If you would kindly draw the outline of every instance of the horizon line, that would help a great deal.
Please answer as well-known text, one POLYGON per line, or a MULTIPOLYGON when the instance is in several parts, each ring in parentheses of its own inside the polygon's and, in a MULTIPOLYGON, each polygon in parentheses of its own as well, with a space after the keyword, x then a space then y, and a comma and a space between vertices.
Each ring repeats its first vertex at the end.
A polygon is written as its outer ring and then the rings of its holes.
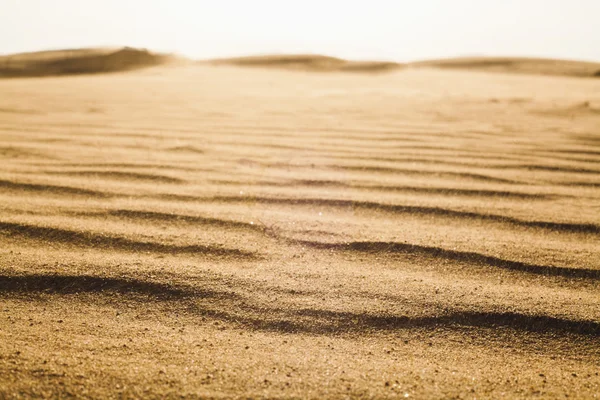
POLYGON ((0 52, 0 57, 6 57, 27 54, 50 52, 102 49, 117 49, 130 48, 140 50, 146 50, 152 53, 170 55, 185 58, 191 61, 206 61, 265 56, 285 56, 302 55, 321 56, 338 58, 349 61, 391 62, 401 64, 407 64, 431 61, 437 61, 458 59, 479 58, 525 59, 529 59, 533 60, 537 59, 594 63, 600 63, 600 59, 570 58, 566 58, 558 56, 529 54, 531 55, 515 54, 498 54, 482 53, 434 56, 423 58, 415 58, 403 60, 396 58, 382 57, 378 58, 360 57, 348 57, 338 53, 312 52, 262 51, 250 53, 239 53, 227 55, 218 55, 207 57, 199 57, 176 51, 164 49, 154 49, 149 47, 124 45, 115 45, 106 44, 99 45, 76 47, 52 47, 34 50, 27 50, 16 52, 0 52))

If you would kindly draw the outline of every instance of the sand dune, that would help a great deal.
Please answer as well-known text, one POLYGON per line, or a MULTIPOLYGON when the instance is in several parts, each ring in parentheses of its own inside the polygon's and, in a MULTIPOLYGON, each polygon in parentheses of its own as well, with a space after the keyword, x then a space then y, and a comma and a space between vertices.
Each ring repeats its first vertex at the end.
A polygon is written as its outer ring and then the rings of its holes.
POLYGON ((154 53, 143 50, 125 47, 120 49, 84 49, 66 50, 26 53, 4 56, 0 56, 0 77, 31 77, 102 73, 127 71, 164 64, 176 60, 173 56, 154 53))
POLYGON ((353 61, 322 55, 263 55, 213 60, 209 63, 215 65, 230 65, 246 67, 280 68, 322 72, 327 71, 368 72, 389 72, 408 67, 413 68, 421 67, 475 71, 514 73, 520 73, 536 75, 549 75, 583 77, 600 77, 600 63, 580 61, 509 57, 486 57, 456 58, 433 60, 426 60, 407 63, 400 63, 385 61, 353 61))
MULTIPOLYGON (((600 77, 600 63, 580 61, 535 58, 503 57, 470 57, 427 60, 405 63, 386 61, 366 61, 348 60, 336 57, 316 54, 278 54, 276 55, 262 55, 226 58, 198 61, 198 65, 214 65, 263 68, 272 68, 318 72, 340 72, 373 73, 391 72, 406 68, 435 68, 477 71, 582 77, 600 77)), ((141 49, 125 48, 96 48, 44 51, 0 56, 0 77, 28 77, 116 72, 129 71, 164 64, 183 63, 184 59, 178 56, 154 53, 141 49)), ((5 108, 0 109, 0 113, 31 113, 36 111, 5 108)))
POLYGON ((476 70, 485 71, 519 73, 549 75, 581 77, 596 77, 600 76, 600 63, 579 61, 533 58, 499 57, 466 57, 464 58, 455 58, 435 60, 428 60, 412 63, 413 66, 422 66, 449 69, 476 70))
POLYGON ((309 71, 330 72, 372 72, 383 72, 396 70, 404 66, 396 62, 375 61, 352 61, 339 58, 321 55, 274 55, 252 56, 211 60, 206 63, 213 65, 229 65, 245 67, 280 68, 309 71))
POLYGON ((593 71, 564 65, 545 71, 523 61, 433 68, 359 63, 319 56, 245 58, 214 63, 196 63, 145 71, 132 69, 155 61, 154 54, 128 50, 74 51, 76 63, 67 65, 64 53, 25 54, 18 74, 46 76, 0 80, 0 353, 0 397, 247 398, 591 398, 600 392, 600 250, 600 113, 600 80, 577 78, 593 71), (127 69, 127 74, 94 74, 72 78, 45 75, 127 69), (513 70, 540 75, 475 73, 470 70, 513 70), (387 70, 387 74, 341 73, 350 70, 363 72, 387 70))

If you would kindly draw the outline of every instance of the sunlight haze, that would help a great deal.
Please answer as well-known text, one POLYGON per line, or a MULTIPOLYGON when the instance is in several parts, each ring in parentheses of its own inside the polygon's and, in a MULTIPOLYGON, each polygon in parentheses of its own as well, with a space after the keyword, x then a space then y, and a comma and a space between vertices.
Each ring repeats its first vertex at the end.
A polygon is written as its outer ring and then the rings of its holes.
POLYGON ((493 1, 458 0, 394 1, 294 1, 258 0, 252 1, 130 0, 81 1, 77 0, 0 0, 0 50, 2 54, 50 49, 125 45, 178 53, 195 58, 206 58, 267 53, 318 53, 356 59, 375 59, 403 61, 460 56, 521 56, 600 60, 600 29, 597 20, 600 13, 600 2, 593 0, 559 1, 555 0, 493 1))

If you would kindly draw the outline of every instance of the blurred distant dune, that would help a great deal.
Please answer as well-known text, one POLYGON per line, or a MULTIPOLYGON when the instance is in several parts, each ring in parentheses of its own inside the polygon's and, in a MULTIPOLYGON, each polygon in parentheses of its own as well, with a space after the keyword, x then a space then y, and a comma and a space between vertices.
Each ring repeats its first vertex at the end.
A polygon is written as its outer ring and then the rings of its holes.
POLYGON ((127 47, 121 48, 97 48, 47 51, 17 54, 0 57, 0 77, 30 77, 51 76, 116 72, 132 70, 164 64, 176 60, 175 56, 150 52, 144 49, 138 49, 127 47))
POLYGON ((600 77, 600 63, 580 61, 534 58, 498 57, 466 57, 464 58, 455 58, 423 61, 413 63, 410 65, 428 67, 487 71, 500 72, 520 73, 564 76, 585 77, 600 77))
POLYGON ((281 68, 296 69, 314 71, 340 71, 363 72, 380 72, 394 70, 402 67, 405 65, 393 62, 377 61, 352 61, 339 58, 321 55, 302 54, 298 55, 265 55, 209 60, 208 63, 215 65, 230 65, 248 67, 262 67, 281 68))
POLYGON ((312 71, 339 71, 362 72, 386 72, 408 67, 413 68, 421 67, 494 72, 535 74, 580 77, 600 77, 600 63, 577 61, 534 58, 483 57, 456 58, 420 61, 405 64, 385 61, 354 61, 321 55, 308 55, 267 55, 240 57, 211 60, 207 61, 214 65, 229 65, 247 67, 282 68, 312 71))
MULTIPOLYGON (((279 54, 277 55, 262 55, 215 59, 198 61, 198 64, 219 66, 224 65, 243 67, 273 68, 320 72, 342 72, 371 73, 388 72, 406 68, 433 68, 511 73, 581 77, 600 77, 600 63, 579 61, 532 58, 502 57, 464 57, 421 61, 408 63, 399 63, 387 61, 357 61, 316 54, 279 54)), ((185 61, 183 57, 151 52, 145 49, 124 47, 122 48, 96 48, 44 51, 0 56, 0 77, 32 77, 119 72, 185 61)))

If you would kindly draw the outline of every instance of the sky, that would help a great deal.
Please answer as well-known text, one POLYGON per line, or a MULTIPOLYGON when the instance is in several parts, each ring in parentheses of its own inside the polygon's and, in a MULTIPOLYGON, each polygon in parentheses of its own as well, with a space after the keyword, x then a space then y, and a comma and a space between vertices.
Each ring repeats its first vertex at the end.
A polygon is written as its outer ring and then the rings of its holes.
POLYGON ((313 53, 356 59, 408 61, 459 56, 530 56, 600 61, 600 0, 297 0, 0 0, 0 54, 53 49, 106 46, 129 46, 176 53, 198 59, 257 54, 286 53, 313 53))

